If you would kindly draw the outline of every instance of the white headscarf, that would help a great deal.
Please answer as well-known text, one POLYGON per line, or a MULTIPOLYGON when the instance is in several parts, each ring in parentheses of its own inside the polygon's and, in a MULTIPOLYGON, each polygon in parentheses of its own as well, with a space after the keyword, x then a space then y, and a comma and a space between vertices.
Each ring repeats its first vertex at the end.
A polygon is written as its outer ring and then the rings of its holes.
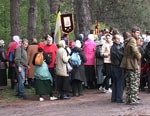
POLYGON ((81 42, 78 40, 76 40, 75 45, 75 47, 81 48, 81 42))
POLYGON ((0 46, 4 46, 4 40, 0 40, 0 46))
POLYGON ((21 41, 19 36, 18 35, 14 35, 13 37, 13 41, 17 42, 18 43, 21 41))
POLYGON ((94 35, 92 34, 88 34, 88 39, 90 39, 94 41, 94 35))

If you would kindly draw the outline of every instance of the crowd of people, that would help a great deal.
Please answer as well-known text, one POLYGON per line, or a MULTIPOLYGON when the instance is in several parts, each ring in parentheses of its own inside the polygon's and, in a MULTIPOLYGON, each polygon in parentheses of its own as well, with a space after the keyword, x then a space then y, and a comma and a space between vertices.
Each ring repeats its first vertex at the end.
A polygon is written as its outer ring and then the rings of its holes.
POLYGON ((18 35, 14 35, 12 39, 13 40, 8 46, 6 54, 4 48, 4 40, 0 40, 0 87, 7 86, 7 78, 11 80, 11 88, 16 90, 14 96, 25 99, 27 98, 25 90, 25 81, 29 82, 28 83, 28 87, 34 87, 37 95, 39 95, 39 101, 44 101, 44 95, 49 95, 50 100, 65 99, 70 99, 71 97, 75 97, 84 96, 84 89, 98 89, 102 93, 111 93, 111 102, 120 103, 125 103, 131 105, 135 105, 140 104, 139 91, 147 91, 144 89, 148 86, 147 93, 150 93, 150 69, 149 71, 150 63, 150 54, 149 50, 150 46, 150 33, 148 30, 145 35, 142 34, 140 28, 135 26, 131 30, 131 32, 120 33, 118 29, 115 28, 100 30, 100 25, 96 25, 94 30, 89 31, 88 37, 84 37, 84 34, 79 34, 75 40, 69 41, 69 37, 66 33, 57 44, 54 43, 54 39, 48 34, 43 37, 46 40, 38 42, 34 37, 32 44, 28 45, 29 44, 27 39, 21 39, 18 35), (80 60, 80 66, 72 66, 70 61, 74 53, 78 53, 80 60), (35 62, 36 57, 38 53, 42 53, 44 58, 42 65, 38 66, 35 62), (126 99, 124 99, 123 93, 126 88, 126 99), (68 64, 71 65, 71 70, 68 69, 68 64), (57 96, 54 92, 58 92, 57 96), (7 68, 8 70, 8 78, 7 75, 7 68))

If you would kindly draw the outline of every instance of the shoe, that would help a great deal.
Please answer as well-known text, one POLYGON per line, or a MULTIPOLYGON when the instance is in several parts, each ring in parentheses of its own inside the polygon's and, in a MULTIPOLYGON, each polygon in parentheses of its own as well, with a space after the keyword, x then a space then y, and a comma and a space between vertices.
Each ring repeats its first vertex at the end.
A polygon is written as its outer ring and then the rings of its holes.
POLYGON ((137 101, 138 102, 126 103, 126 105, 143 105, 141 102, 137 101))
POLYGON ((59 99, 57 97, 53 96, 49 98, 51 99, 49 100, 53 101, 59 99))
POLYGON ((99 88, 100 92, 102 89, 101 85, 99 88))
POLYGON ((100 91, 103 91, 103 87, 101 85, 99 88, 100 91))
POLYGON ((109 88, 108 90, 104 89, 104 93, 112 93, 112 90, 109 88))
POLYGON ((137 100, 141 100, 138 96, 137 100))
POLYGON ((43 102, 41 101, 44 101, 44 98, 40 97, 39 100, 39 101, 43 102))
POLYGON ((105 88, 101 87, 99 88, 100 92, 105 93, 106 92, 105 88))
POLYGON ((112 93, 112 91, 109 87, 108 92, 111 93, 112 93))
POLYGON ((104 88, 103 89, 104 94, 105 93, 109 93, 109 91, 104 88))
POLYGON ((73 93, 73 97, 78 97, 80 95, 73 93))
POLYGON ((116 101, 116 103, 124 103, 126 102, 122 100, 120 101, 116 101))
POLYGON ((18 97, 21 99, 26 100, 27 99, 26 95, 19 95, 18 97))
POLYGON ((19 94, 15 94, 14 96, 19 97, 20 95, 19 94))
POLYGON ((63 99, 66 100, 70 99, 71 98, 67 96, 63 96, 63 99))
POLYGON ((79 93, 79 96, 83 96, 83 93, 79 93))
POLYGON ((145 88, 142 87, 140 90, 143 91, 145 91, 145 88))

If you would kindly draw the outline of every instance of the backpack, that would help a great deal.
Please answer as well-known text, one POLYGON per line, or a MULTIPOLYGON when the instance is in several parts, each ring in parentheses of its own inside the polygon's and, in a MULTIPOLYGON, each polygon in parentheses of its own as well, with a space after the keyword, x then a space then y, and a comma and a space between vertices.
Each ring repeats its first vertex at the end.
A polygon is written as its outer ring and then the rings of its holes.
POLYGON ((104 58, 100 55, 102 50, 102 45, 97 45, 95 53, 96 58, 104 58))
POLYGON ((43 53, 44 52, 38 52, 35 58, 35 65, 40 66, 42 65, 44 60, 43 53))
POLYGON ((73 52, 71 56, 70 61, 69 61, 72 66, 77 66, 77 67, 81 65, 81 60, 80 56, 78 52, 73 52))
POLYGON ((47 65, 51 64, 52 60, 52 53, 46 53, 46 58, 45 56, 46 60, 45 58, 47 64, 49 64, 47 65))
POLYGON ((9 57, 8 58, 9 62, 14 63, 15 55, 15 50, 11 50, 9 54, 9 57))

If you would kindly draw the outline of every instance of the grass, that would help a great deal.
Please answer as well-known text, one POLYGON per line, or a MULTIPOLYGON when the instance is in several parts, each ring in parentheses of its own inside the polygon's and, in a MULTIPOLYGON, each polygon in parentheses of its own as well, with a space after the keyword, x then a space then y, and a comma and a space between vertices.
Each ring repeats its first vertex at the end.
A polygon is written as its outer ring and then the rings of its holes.
POLYGON ((2 90, 0 90, 1 94, 0 95, 0 103, 8 102, 12 102, 17 100, 17 99, 14 95, 14 90, 12 90, 8 87, 7 87, 2 90))
MULTIPOLYGON (((20 100, 20 99, 13 95, 15 95, 15 88, 14 90, 10 88, 10 84, 8 80, 8 87, 7 85, 4 89, 0 90, 0 103, 14 102, 20 100)), ((34 88, 30 88, 32 89, 25 89, 25 93, 30 96, 35 96, 35 92, 34 88)))

